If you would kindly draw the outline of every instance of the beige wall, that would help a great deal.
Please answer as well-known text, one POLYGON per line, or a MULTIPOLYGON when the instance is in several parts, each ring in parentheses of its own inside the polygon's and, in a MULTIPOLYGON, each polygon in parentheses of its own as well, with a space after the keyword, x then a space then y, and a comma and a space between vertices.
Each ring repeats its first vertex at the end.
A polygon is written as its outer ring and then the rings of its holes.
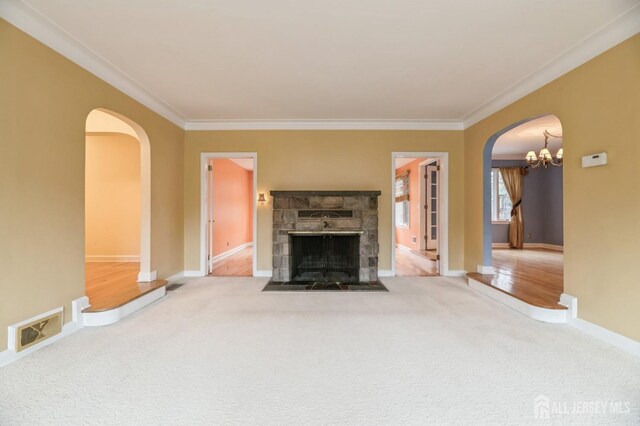
POLYGON ((124 115, 141 125, 148 134, 151 145, 151 161, 152 269, 157 269, 161 277, 183 270, 183 149, 184 131, 4 21, 0 19, 0 111, 0 269, 2 276, 0 287, 0 352, 6 348, 7 326, 59 306, 65 306, 65 321, 71 320, 70 301, 84 295, 84 191, 85 123, 88 113, 95 108, 105 108, 124 115))
POLYGON ((509 125, 524 118, 553 113, 561 120, 564 138, 564 224, 565 292, 579 298, 579 317, 640 341, 640 264, 637 259, 640 252, 640 201, 636 183, 640 160, 640 34, 628 40, 466 130, 465 135, 465 267, 473 271, 482 260, 482 151, 487 138, 509 125), (581 156, 606 151, 609 164, 603 167, 581 168, 581 156))
MULTIPOLYGON (((258 152, 257 168, 258 193, 263 192, 268 195, 270 190, 381 190, 379 211, 380 269, 391 269, 391 191, 392 169, 391 152, 396 151, 428 151, 449 152, 450 169, 449 248, 449 269, 463 269, 464 222, 463 203, 464 180, 462 131, 190 131, 186 133, 185 156, 185 270, 199 270, 200 224, 200 152, 258 152)), ((272 235, 272 204, 269 196, 269 204, 258 207, 257 259, 258 269, 272 271, 271 241, 272 235)))
POLYGON ((89 260, 94 256, 140 256, 141 195, 140 170, 140 144, 137 138, 119 133, 106 133, 97 135, 86 135, 85 168, 85 253, 89 260))

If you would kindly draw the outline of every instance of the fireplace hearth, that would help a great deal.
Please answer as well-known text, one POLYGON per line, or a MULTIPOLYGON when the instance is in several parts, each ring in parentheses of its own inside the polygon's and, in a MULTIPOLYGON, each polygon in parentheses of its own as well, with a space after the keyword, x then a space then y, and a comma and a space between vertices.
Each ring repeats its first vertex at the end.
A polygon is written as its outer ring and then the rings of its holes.
POLYGON ((302 285, 320 287, 330 287, 335 284, 350 287, 358 286, 356 284, 378 283, 378 197, 381 191, 271 191, 273 202, 273 276, 270 284, 302 285))

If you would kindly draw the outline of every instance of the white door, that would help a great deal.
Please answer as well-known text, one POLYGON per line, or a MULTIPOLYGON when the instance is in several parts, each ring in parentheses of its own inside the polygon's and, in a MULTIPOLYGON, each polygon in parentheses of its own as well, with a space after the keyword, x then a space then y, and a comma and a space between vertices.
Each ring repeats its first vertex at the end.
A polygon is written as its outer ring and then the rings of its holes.
POLYGON ((207 183, 208 187, 206 192, 207 198, 207 274, 211 274, 213 271, 213 228, 214 224, 213 211, 213 167, 212 162, 210 159, 207 168, 207 183))
POLYGON ((439 167, 436 162, 426 166, 426 186, 427 192, 426 201, 426 233, 425 237, 427 250, 437 250, 438 246, 438 239, 439 229, 438 225, 439 221, 439 167))

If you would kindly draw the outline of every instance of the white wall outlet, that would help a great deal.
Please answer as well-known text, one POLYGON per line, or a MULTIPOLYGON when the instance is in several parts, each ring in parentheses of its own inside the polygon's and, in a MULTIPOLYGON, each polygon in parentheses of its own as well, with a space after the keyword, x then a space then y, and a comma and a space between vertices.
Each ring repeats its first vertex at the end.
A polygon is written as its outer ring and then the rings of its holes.
POLYGON ((607 163, 607 154, 604 152, 601 153, 593 154, 582 157, 582 168, 590 167, 606 165, 607 163))

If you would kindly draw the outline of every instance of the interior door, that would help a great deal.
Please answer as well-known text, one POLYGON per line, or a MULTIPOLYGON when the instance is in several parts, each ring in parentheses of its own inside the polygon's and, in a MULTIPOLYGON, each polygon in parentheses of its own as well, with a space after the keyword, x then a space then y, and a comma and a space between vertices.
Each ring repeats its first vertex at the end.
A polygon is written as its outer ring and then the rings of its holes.
POLYGON ((207 183, 208 187, 206 192, 207 196, 207 267, 207 274, 211 274, 213 271, 213 227, 215 221, 213 217, 213 180, 214 176, 213 169, 213 163, 210 159, 207 168, 207 183))
POLYGON ((439 167, 436 162, 426 166, 426 183, 427 193, 426 202, 427 206, 426 211, 426 225, 426 250, 437 250, 438 246, 439 222, 439 167))

